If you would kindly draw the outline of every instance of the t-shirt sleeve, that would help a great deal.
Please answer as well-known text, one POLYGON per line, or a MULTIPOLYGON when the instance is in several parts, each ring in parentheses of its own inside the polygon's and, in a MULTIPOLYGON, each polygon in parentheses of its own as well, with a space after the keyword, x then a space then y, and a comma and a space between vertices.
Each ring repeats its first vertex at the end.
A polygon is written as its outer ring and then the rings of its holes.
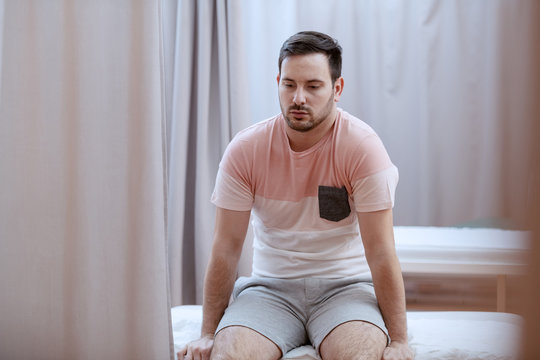
POLYGON ((371 175, 358 180, 353 185, 353 196, 356 212, 370 212, 393 208, 395 196, 395 190, 399 179, 397 166, 396 168, 393 164, 391 167, 371 175))
POLYGON ((250 211, 253 205, 254 197, 253 186, 251 185, 250 168, 251 161, 250 152, 246 147, 245 142, 234 139, 227 148, 224 154, 218 170, 215 187, 211 198, 211 202, 219 207, 231 210, 242 211, 250 211))
POLYGON ((377 135, 373 134, 362 140, 362 141, 356 149, 353 159, 351 179, 352 195, 356 212, 369 212, 382 210, 392 208, 394 204, 395 192, 399 178, 398 169, 391 161, 380 139, 377 135))
POLYGON ((239 181, 225 172, 221 166, 220 167, 217 174, 215 187, 211 199, 212 203, 219 207, 231 210, 242 211, 247 211, 251 210, 253 202, 253 196, 248 186, 239 181))

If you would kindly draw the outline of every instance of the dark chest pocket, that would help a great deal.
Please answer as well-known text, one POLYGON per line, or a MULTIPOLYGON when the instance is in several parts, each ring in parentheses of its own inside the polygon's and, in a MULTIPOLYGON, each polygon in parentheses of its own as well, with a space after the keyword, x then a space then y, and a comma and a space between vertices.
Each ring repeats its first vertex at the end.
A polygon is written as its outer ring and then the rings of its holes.
POLYGON ((351 210, 349 205, 348 194, 345 186, 340 188, 325 186, 319 186, 318 189, 319 213, 321 218, 332 221, 337 222, 342 220, 349 216, 351 210))

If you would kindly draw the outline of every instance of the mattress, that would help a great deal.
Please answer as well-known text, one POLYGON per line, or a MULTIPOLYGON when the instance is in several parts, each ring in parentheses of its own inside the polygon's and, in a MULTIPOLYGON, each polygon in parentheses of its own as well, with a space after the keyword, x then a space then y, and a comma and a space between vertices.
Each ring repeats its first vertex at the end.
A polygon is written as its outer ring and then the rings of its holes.
MULTIPOLYGON (((448 360, 508 360, 519 359, 520 340, 522 325, 522 319, 518 315, 506 313, 484 312, 429 311, 425 312, 407 312, 409 343, 416 355, 414 359, 421 360, 433 359, 448 360)), ((202 318, 202 308, 198 305, 187 305, 171 308, 175 353, 186 343, 199 337, 202 318)), ((311 360, 320 360, 313 347, 307 345, 291 350, 282 359, 311 360)))

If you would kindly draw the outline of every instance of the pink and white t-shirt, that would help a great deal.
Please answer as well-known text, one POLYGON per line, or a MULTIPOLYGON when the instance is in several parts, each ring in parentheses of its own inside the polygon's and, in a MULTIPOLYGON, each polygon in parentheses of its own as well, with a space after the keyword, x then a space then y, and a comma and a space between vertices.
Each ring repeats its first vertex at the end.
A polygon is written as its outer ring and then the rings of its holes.
POLYGON ((256 124, 238 133, 227 147, 219 168, 212 202, 218 207, 240 211, 252 210, 252 223, 254 234, 252 275, 259 276, 285 278, 319 277, 324 278, 336 278, 370 274, 359 230, 356 212, 371 212, 393 207, 395 190, 398 180, 397 168, 393 165, 380 139, 368 125, 339 108, 334 127, 315 145, 303 152, 295 152, 290 147, 282 114, 256 124))

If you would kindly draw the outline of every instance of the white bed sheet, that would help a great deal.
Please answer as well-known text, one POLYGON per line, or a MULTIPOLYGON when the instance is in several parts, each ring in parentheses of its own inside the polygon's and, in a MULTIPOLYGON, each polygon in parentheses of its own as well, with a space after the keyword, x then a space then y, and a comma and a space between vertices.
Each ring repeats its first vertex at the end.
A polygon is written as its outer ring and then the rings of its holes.
MULTIPOLYGON (((442 360, 510 360, 519 359, 520 339, 522 320, 519 316, 513 314, 488 312, 407 312, 408 321, 409 343, 415 351, 417 360, 437 359, 442 360)), ((195 305, 174 307, 171 311, 175 353, 186 343, 199 337, 202 318, 202 307, 195 305)), ((310 360, 319 359, 312 346, 302 346, 291 351, 285 355, 283 359, 310 360)))

